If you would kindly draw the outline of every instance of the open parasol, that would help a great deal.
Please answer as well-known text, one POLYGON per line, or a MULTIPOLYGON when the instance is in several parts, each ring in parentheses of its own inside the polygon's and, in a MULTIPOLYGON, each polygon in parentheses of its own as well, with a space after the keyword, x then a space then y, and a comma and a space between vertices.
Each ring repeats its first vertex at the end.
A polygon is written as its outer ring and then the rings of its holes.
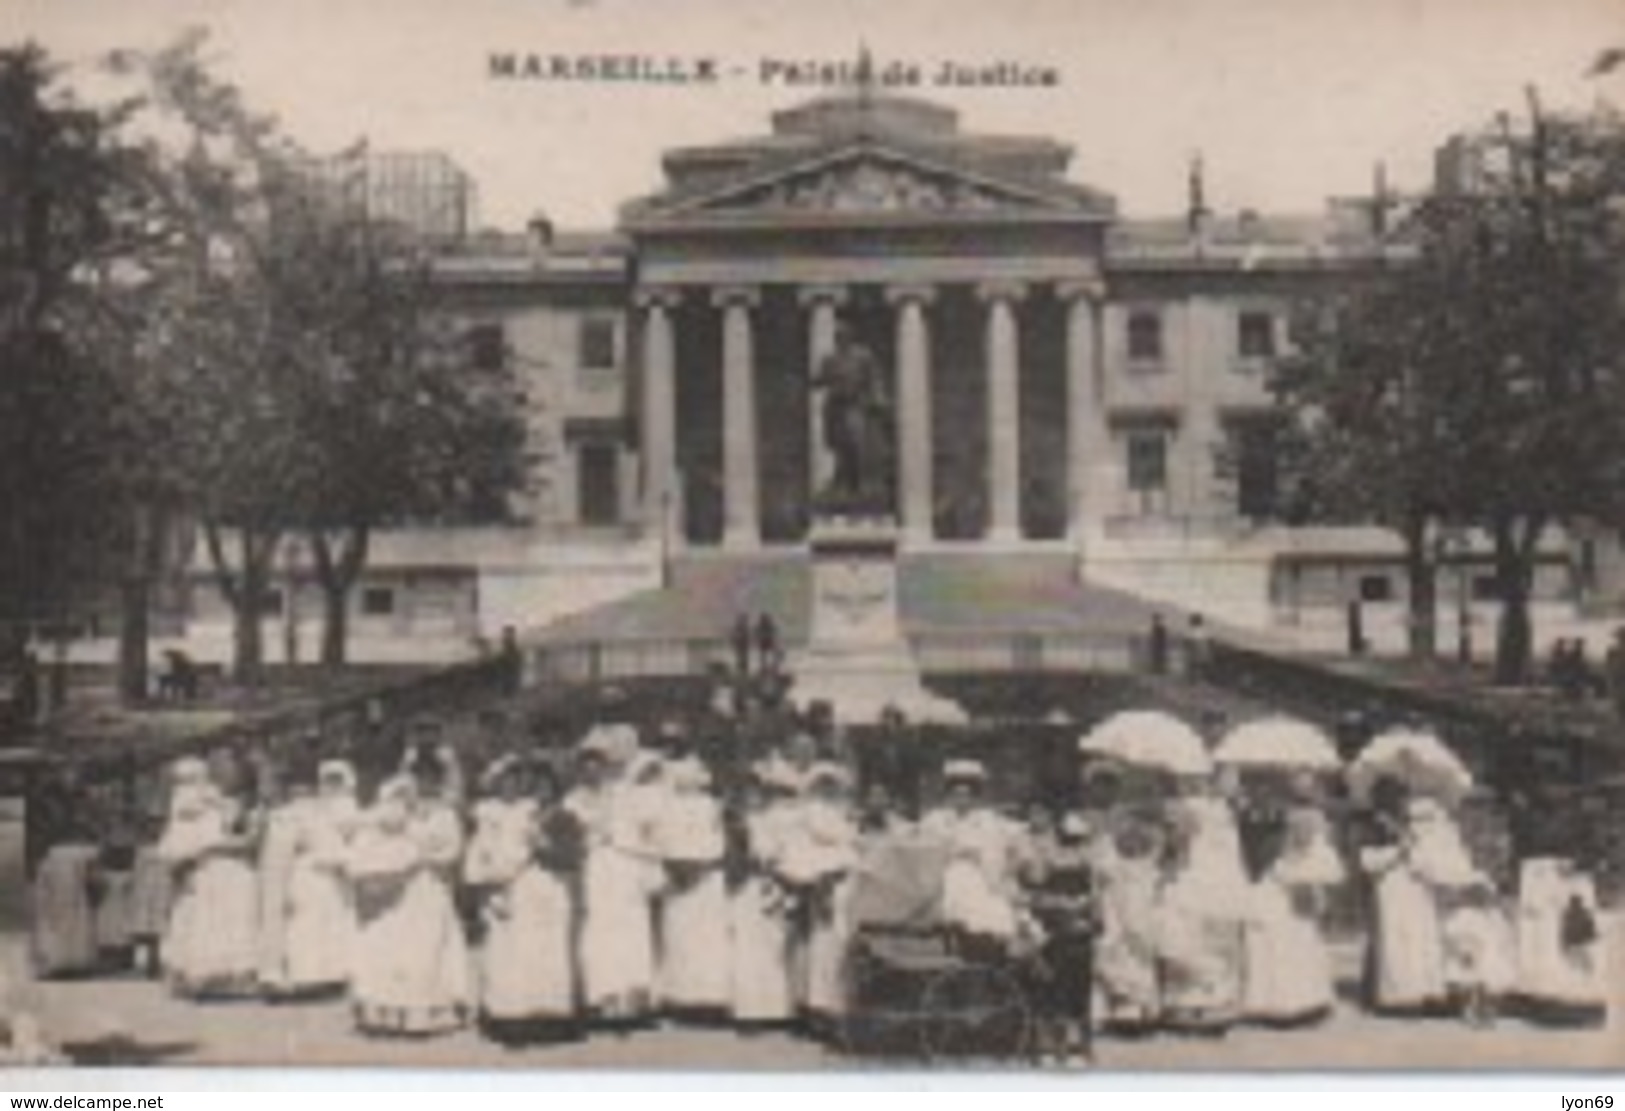
POLYGON ((1342 764, 1333 741, 1323 730, 1305 721, 1282 715, 1254 720, 1238 726, 1227 733, 1215 748, 1213 758, 1216 763, 1246 769, 1280 769, 1325 772, 1340 770, 1342 764))
POLYGON ((1407 786, 1412 793, 1451 803, 1460 801, 1473 787, 1473 777, 1461 759, 1434 734, 1411 730, 1392 730, 1376 737, 1364 748, 1349 767, 1347 777, 1350 792, 1360 801, 1369 801, 1374 785, 1386 778, 1395 779, 1407 786))
POLYGON ((1214 765, 1202 737, 1192 728, 1179 719, 1161 711, 1126 711, 1108 718, 1080 740, 1079 749, 1082 753, 1111 757, 1131 765, 1165 771, 1182 776, 1197 776, 1210 774, 1214 765))

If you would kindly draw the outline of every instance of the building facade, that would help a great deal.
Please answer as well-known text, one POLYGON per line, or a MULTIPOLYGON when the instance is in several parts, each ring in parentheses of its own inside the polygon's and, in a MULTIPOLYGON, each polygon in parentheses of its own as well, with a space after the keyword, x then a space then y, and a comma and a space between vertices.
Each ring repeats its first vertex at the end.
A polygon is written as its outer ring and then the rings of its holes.
MULTIPOLYGON (((672 561, 801 551, 829 465, 812 378, 843 325, 870 351, 889 379, 896 512, 904 551, 1046 552, 1075 563, 1083 578, 1252 627, 1308 628, 1340 617, 1351 600, 1398 619, 1403 603, 1398 540, 1370 529, 1291 530, 1278 524, 1268 366, 1288 349, 1293 309, 1405 250, 1384 236, 1381 206, 1343 203, 1309 217, 1209 212, 1194 176, 1190 211, 1165 220, 1123 217, 1113 196, 1067 177, 1072 151, 1049 138, 971 133, 951 108, 862 90, 777 112, 766 135, 666 153, 660 189, 625 205, 615 231, 575 234, 538 217, 524 233, 464 235, 436 257, 446 305, 467 324, 472 360, 511 360, 525 387, 537 484, 510 528, 400 531, 381 538, 356 599, 358 656, 434 655, 510 626, 524 629, 662 583, 672 561)), ((285 607, 267 620, 296 624, 302 591, 297 556, 289 561, 285 607)), ((1569 591, 1559 560, 1541 588, 1554 603, 1569 591)), ((195 629, 221 608, 197 601, 195 629)))

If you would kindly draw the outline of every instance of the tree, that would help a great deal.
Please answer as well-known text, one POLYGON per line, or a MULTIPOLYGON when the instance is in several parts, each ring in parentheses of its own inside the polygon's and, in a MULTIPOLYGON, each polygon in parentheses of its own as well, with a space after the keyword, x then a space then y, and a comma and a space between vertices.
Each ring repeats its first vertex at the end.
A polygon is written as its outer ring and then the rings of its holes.
POLYGON ((350 595, 366 563, 372 531, 383 525, 434 523, 444 525, 506 519, 509 495, 526 486, 525 429, 508 359, 484 366, 474 361, 457 322, 440 309, 431 263, 386 244, 363 211, 355 219, 329 213, 311 231, 327 240, 300 256, 317 271, 299 286, 318 299, 312 315, 329 329, 321 339, 329 365, 310 376, 299 392, 299 423, 316 463, 298 515, 309 536, 316 577, 325 598, 321 661, 336 665, 345 659, 350 595))
POLYGON ((123 103, 96 110, 73 102, 58 86, 58 72, 41 49, 32 45, 0 50, 0 461, 0 617, 12 631, 49 616, 58 623, 97 596, 107 579, 118 578, 122 591, 121 689, 131 698, 145 695, 147 595, 159 554, 149 516, 135 509, 147 503, 148 477, 141 437, 131 437, 118 373, 122 344, 105 342, 117 329, 119 296, 113 276, 144 248, 149 229, 149 166, 143 152, 122 134, 131 106, 123 103))
POLYGON ((235 87, 212 76, 202 58, 203 36, 194 34, 155 54, 117 56, 116 67, 142 77, 161 122, 182 138, 162 153, 171 243, 149 268, 142 360, 148 393, 171 418, 170 450, 187 501, 197 512, 220 590, 234 613, 236 672, 251 679, 262 660, 261 620, 276 553, 290 534, 308 533, 326 603, 322 659, 343 661, 348 594, 365 565, 371 530, 387 524, 500 516, 524 477, 524 427, 507 367, 471 368, 455 325, 435 304, 430 262, 408 241, 379 229, 366 209, 365 150, 316 159, 247 107, 235 87))
MULTIPOLYGON (((1495 132, 1468 137, 1472 180, 1437 189, 1418 203, 1402 230, 1415 255, 1405 264, 1386 267, 1322 318, 1326 326, 1306 344, 1306 357, 1282 372, 1281 401, 1299 429, 1299 462, 1306 484, 1328 503, 1391 525, 1405 535, 1414 585, 1430 584, 1412 602, 1418 629, 1432 626, 1428 528, 1441 523, 1479 529, 1491 541, 1501 613, 1497 636, 1495 679, 1512 685, 1527 680, 1533 651, 1529 604, 1542 543, 1554 528, 1616 504, 1625 450, 1625 397, 1621 377, 1620 232, 1615 200, 1622 195, 1617 121, 1605 113, 1575 120, 1545 117, 1533 104, 1531 127, 1519 135, 1506 120, 1495 132)), ((1412 649, 1430 649, 1419 634, 1412 649)))
POLYGON ((1408 592, 1408 647, 1412 658, 1430 658, 1436 650, 1436 531, 1448 504, 1445 430, 1431 415, 1442 402, 1430 394, 1435 381, 1418 368, 1422 357, 1415 307, 1441 295, 1443 276, 1423 264, 1378 267, 1347 289, 1303 307, 1293 321, 1294 353, 1278 362, 1271 381, 1281 419, 1277 443, 1288 485, 1287 512, 1294 519, 1341 524, 1374 523, 1393 529, 1404 542, 1408 592))

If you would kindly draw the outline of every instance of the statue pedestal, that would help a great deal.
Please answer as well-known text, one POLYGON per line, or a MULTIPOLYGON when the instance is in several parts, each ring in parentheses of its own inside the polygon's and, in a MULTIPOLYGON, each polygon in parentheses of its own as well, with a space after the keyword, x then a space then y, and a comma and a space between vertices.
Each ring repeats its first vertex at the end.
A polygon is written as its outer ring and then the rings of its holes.
POLYGON ((962 722, 965 716, 957 705, 927 691, 900 622, 897 567, 898 531, 893 518, 870 516, 824 516, 815 520, 809 543, 812 565, 811 633, 806 650, 790 661, 794 700, 804 707, 817 700, 830 702, 840 723, 876 722, 884 710, 895 707, 913 721, 962 722))

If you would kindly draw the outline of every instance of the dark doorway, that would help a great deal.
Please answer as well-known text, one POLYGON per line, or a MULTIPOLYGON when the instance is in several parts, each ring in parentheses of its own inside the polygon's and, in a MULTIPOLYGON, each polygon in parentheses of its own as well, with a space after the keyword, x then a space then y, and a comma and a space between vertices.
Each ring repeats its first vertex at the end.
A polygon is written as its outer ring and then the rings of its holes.
POLYGON ((578 483, 579 517, 582 524, 602 526, 618 523, 620 508, 619 453, 615 445, 600 441, 580 444, 578 458, 578 483))

